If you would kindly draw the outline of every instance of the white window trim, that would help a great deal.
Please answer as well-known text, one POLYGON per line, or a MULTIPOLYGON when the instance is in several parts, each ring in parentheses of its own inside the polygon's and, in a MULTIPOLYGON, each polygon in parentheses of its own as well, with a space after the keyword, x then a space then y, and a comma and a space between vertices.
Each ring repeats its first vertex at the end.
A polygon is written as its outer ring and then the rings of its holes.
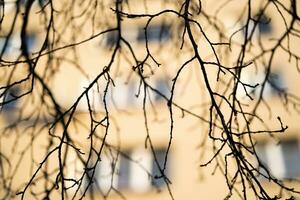
POLYGON ((276 144, 272 143, 267 143, 266 146, 266 153, 267 165, 272 175, 273 175, 277 178, 281 179, 284 178, 286 173, 284 160, 283 155, 284 157, 281 145, 276 144))

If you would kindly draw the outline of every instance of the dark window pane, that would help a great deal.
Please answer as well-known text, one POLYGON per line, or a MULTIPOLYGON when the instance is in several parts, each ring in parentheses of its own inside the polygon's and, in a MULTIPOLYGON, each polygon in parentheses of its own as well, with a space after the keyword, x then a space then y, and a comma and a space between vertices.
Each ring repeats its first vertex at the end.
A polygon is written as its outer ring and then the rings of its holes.
MULTIPOLYGON (((120 163, 118 173, 118 188, 121 189, 128 188, 129 186, 129 180, 130 160, 129 160, 123 156, 121 156, 120 159, 120 163)), ((126 155, 131 155, 127 153, 126 155)))
MULTIPOLYGON (((152 165, 152 170, 153 182, 154 185, 159 187, 164 185, 165 183, 164 179, 162 178, 154 178, 157 177, 161 177, 161 173, 157 164, 159 164, 160 168, 163 169, 165 160, 166 150, 162 149, 159 149, 155 151, 155 154, 157 161, 156 163, 154 156, 153 158, 152 165)), ((165 175, 168 176, 169 172, 168 171, 168 166, 165 171, 165 175)))
POLYGON ((272 31, 272 27, 270 19, 267 16, 263 15, 262 15, 259 20, 258 25, 258 26, 260 33, 264 34, 271 33, 272 31))
MULTIPOLYGON (((254 37, 257 37, 259 33, 260 34, 265 35, 270 33, 273 31, 272 28, 271 19, 264 15, 260 16, 259 21, 258 19, 258 15, 256 15, 255 17, 254 15, 254 20, 251 20, 248 25, 247 39, 248 38, 249 38, 252 33, 254 37)), ((243 35, 246 36, 246 28, 244 28, 243 31, 243 35)))
POLYGON ((273 72, 271 73, 270 74, 268 78, 268 83, 270 84, 271 90, 271 91, 273 94, 276 93, 284 92, 286 89, 286 85, 284 81, 282 76, 279 73, 273 72))
MULTIPOLYGON (((156 89, 161 93, 168 98, 170 97, 170 89, 169 89, 167 81, 162 79, 160 79, 156 81, 156 89)), ((155 101, 160 101, 164 99, 164 97, 163 97, 159 94, 156 93, 155 96, 155 101)))
POLYGON ((93 173, 93 169, 92 169, 88 171, 86 176, 85 178, 85 182, 86 188, 89 184, 89 188, 88 188, 90 193, 94 193, 94 192, 99 190, 99 185, 98 185, 99 183, 97 179, 98 176, 99 178, 99 172, 100 168, 98 164, 94 172, 94 176, 93 173))
MULTIPOLYGON (((164 42, 170 39, 171 37, 171 35, 170 26, 164 25, 149 25, 147 29, 147 40, 150 42, 164 42)), ((142 28, 140 28, 138 32, 138 41, 145 41, 146 39, 145 35, 145 31, 144 27, 142 28)))
POLYGON ((29 0, 21 0, 19 1, 21 5, 26 5, 28 1, 29 0))
POLYGON ((16 108, 17 108, 18 101, 19 100, 15 98, 20 95, 20 91, 19 88, 12 88, 8 90, 4 100, 4 102, 8 102, 8 103, 3 105, 3 109, 8 110, 12 110, 16 108))
MULTIPOLYGON (((37 3, 38 6, 42 7, 46 5, 49 1, 50 0, 35 0, 34 3, 37 3)), ((28 1, 29 0, 20 0, 20 5, 25 6, 27 5, 28 1)))
POLYGON ((111 48, 115 45, 116 45, 118 39, 118 35, 117 31, 112 31, 114 32, 109 32, 106 36, 105 43, 106 47, 111 48))
POLYGON ((46 5, 49 1, 47 0, 38 0, 38 3, 40 7, 42 7, 46 5))
POLYGON ((282 146, 283 156, 285 168, 285 178, 295 178, 300 176, 300 153, 298 144, 297 140, 289 140, 291 141, 286 141, 282 142, 282 146))
POLYGON ((34 49, 36 42, 36 35, 32 33, 30 34, 28 34, 26 38, 27 50, 30 52, 32 52, 33 48, 34 49))

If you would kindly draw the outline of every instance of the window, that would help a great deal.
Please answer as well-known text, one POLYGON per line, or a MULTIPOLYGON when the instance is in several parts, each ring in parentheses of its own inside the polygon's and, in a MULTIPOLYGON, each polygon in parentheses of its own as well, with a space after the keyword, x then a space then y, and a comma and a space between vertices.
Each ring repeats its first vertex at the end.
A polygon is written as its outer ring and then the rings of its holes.
POLYGON ((258 22, 258 28, 261 34, 267 34, 272 32, 272 27, 271 23, 270 18, 269 18, 265 15, 261 15, 261 16, 258 22))
POLYGON ((0 42, 0 49, 2 53, 3 51, 5 55, 8 55, 20 50, 20 44, 21 44, 19 39, 14 36, 11 36, 7 42, 5 41, 7 40, 6 37, 1 37, 0 42))
MULTIPOLYGON (((126 109, 130 106, 135 106, 141 98, 139 100, 136 96, 136 91, 138 90, 138 86, 136 82, 130 81, 128 83, 122 79, 118 77, 114 79, 114 85, 110 85, 106 94, 106 106, 113 107, 119 109, 126 109)), ((103 97, 106 85, 105 81, 97 84, 99 85, 94 84, 92 88, 90 88, 88 93, 89 101, 92 110, 99 111, 103 110, 104 106, 103 97)), ((77 107, 77 111, 86 112, 88 111, 88 103, 86 97, 83 97, 80 101, 77 107)), ((89 80, 86 79, 79 83, 78 94, 82 93, 90 84, 89 80)))
POLYGON ((117 78, 114 81, 114 87, 113 85, 110 89, 111 95, 112 93, 111 97, 114 104, 117 108, 125 108, 133 102, 129 102, 129 98, 131 94, 134 91, 130 91, 131 88, 129 86, 123 79, 117 78))
MULTIPOLYGON (((253 34, 254 38, 257 38, 258 34, 257 27, 255 25, 254 21, 250 20, 248 24, 247 37, 249 39, 252 34, 253 34)), ((243 36, 246 37, 246 26, 244 27, 243 32, 243 36)), ((247 25, 246 23, 245 26, 246 24, 247 25)))
MULTIPOLYGON (((281 147, 280 145, 271 143, 260 143, 259 145, 258 143, 257 153, 259 157, 260 162, 269 170, 270 174, 278 178, 283 178, 285 173, 284 169, 283 158, 281 147)), ((262 168, 260 168, 260 172, 264 175, 267 176, 267 175, 266 171, 262 168)))
POLYGON ((151 187, 151 182, 147 173, 148 172, 146 171, 151 172, 152 157, 152 154, 148 151, 143 148, 141 149, 136 149, 132 152, 131 157, 136 161, 138 161, 136 163, 132 163, 130 169, 130 188, 136 192, 144 192, 148 191, 151 187))
POLYGON ((100 165, 96 166, 96 170, 94 172, 94 176, 93 173, 93 171, 91 170, 88 171, 86 177, 85 176, 85 181, 84 186, 87 187, 90 182, 93 184, 89 185, 89 192, 93 193, 93 192, 98 190, 99 182, 98 184, 97 177, 99 177, 99 169, 98 171, 99 166, 100 165), (92 174, 93 176, 93 177, 92 179, 92 174))
MULTIPOLYGON (((88 103, 89 103, 91 108, 94 111, 99 111, 104 107, 103 100, 103 93, 105 85, 106 84, 100 84, 98 85, 94 84, 92 88, 89 89, 88 94, 89 102, 87 100, 86 96, 83 96, 85 97, 81 99, 77 106, 77 111, 85 112, 89 110, 88 103)), ((85 91, 88 87, 90 84, 90 80, 86 79, 83 79, 79 84, 78 92, 77 95, 78 95, 85 91)))
MULTIPOLYGON (((272 25, 270 19, 265 15, 261 15, 259 21, 258 21, 250 20, 248 24, 248 29, 247 38, 249 38, 253 31, 253 36, 257 38, 260 35, 264 35, 268 34, 272 32, 272 25)), ((244 27, 243 32, 244 37, 246 33, 246 27, 244 27)), ((258 15, 257 15, 254 17, 258 20, 258 15)))
POLYGON ((4 105, 0 106, 0 110, 3 112, 3 116, 7 122, 11 122, 16 120, 16 112, 18 111, 17 109, 19 105, 20 102, 18 97, 20 96, 21 92, 19 87, 12 87, 6 91, 6 94, 1 97, 1 103, 5 103, 4 105))
POLYGON ((118 186, 118 179, 117 170, 118 164, 114 158, 106 156, 103 156, 101 161, 98 163, 94 173, 95 173, 94 176, 95 181, 94 182, 91 186, 93 186, 93 189, 100 189, 102 193, 107 193, 112 186, 115 188, 119 187, 118 186), (98 185, 99 187, 99 188, 97 187, 98 185))
MULTIPOLYGON (((266 83, 264 87, 263 96, 266 97, 271 97, 276 95, 280 95, 287 90, 286 83, 283 76, 280 72, 275 71, 270 73, 266 83)), ((242 73, 241 77, 241 81, 244 83, 249 84, 253 86, 257 85, 255 88, 247 87, 246 88, 249 94, 253 97, 257 97, 259 96, 262 89, 262 85, 265 80, 266 76, 266 74, 262 72, 252 72, 248 71, 247 73, 246 71, 242 73)), ((238 87, 238 92, 240 96, 245 96, 245 92, 244 89, 241 84, 238 87)))
POLYGON ((26 38, 27 50, 30 52, 32 52, 36 44, 36 35, 33 33, 29 33, 31 34, 28 34, 26 38))
MULTIPOLYGON (((260 143, 256 146, 256 150, 259 158, 262 163, 269 170, 271 174, 277 178, 281 179, 286 178, 300 177, 300 171, 299 167, 300 163, 300 154, 299 145, 297 140, 289 140, 287 141, 283 141, 279 144, 269 143, 260 143)), ((267 175, 267 173, 261 168, 260 170, 262 174, 267 175)))
MULTIPOLYGON (((267 157, 266 148, 265 150, 266 144, 267 143, 258 143, 256 146, 256 152, 258 156, 259 160, 259 161, 264 167, 268 168, 267 157)), ((264 168, 263 167, 260 169, 260 173, 261 173, 265 176, 267 176, 267 174, 264 168)))
POLYGON ((107 48, 111 48, 116 45, 118 38, 118 33, 117 31, 114 31, 107 33, 105 40, 105 45, 107 48))
MULTIPOLYGON (((137 37, 137 32, 136 27, 128 26, 124 27, 122 27, 122 31, 121 33, 123 38, 127 41, 131 42, 131 43, 135 42, 135 41, 137 37)), ((108 32, 105 36, 104 43, 106 47, 107 48, 111 48, 116 45, 116 44, 118 40, 118 31, 116 30, 114 31, 108 32)))
MULTIPOLYGON (((131 189, 132 189, 138 192, 144 192, 150 189, 151 185, 155 187, 162 187, 166 184, 165 183, 163 178, 159 178, 161 177, 161 172, 158 168, 163 169, 164 166, 166 150, 164 149, 156 149, 154 153, 157 161, 156 163, 153 153, 149 150, 141 149, 136 149, 131 155, 134 160, 138 161, 138 163, 132 163, 130 172, 131 174, 130 179, 131 177, 130 183, 131 189), (150 180, 147 171, 151 174, 152 178, 150 180), (159 164, 159 168, 158 166, 157 164, 159 164)), ((166 176, 170 176, 168 165, 164 172, 166 176)))
MULTIPOLYGON (((121 189, 125 189, 129 187, 129 178, 130 164, 130 160, 127 160, 129 159, 123 156, 120 156, 120 158, 118 167, 117 171, 118 177, 118 188, 121 189)), ((125 153, 127 156, 127 154, 130 155, 130 153, 125 153)))
MULTIPOLYGON (((162 24, 164 25, 149 25, 147 28, 147 38, 148 42, 164 42, 168 41, 171 37, 171 35, 170 26, 169 26, 162 24)), ((138 31, 138 36, 137 40, 141 42, 145 41, 146 40, 145 31, 144 27, 140 27, 138 31)))
MULTIPOLYGON (((153 157, 152 162, 152 176, 154 177, 152 181, 153 185, 160 187, 164 185, 165 183, 164 179, 162 178, 154 178, 157 177, 161 177, 161 173, 160 169, 163 169, 165 160, 166 150, 162 149, 158 149, 160 150, 156 150, 155 155, 156 155, 157 163, 153 157), (159 163, 159 168, 158 166, 159 163)), ((168 171, 165 171, 166 175, 168 176, 168 171)))
MULTIPOLYGON (((41 7, 45 6, 49 1, 47 0, 39 0, 32 2, 37 4, 36 5, 40 6, 41 7)), ((20 4, 23 6, 27 6, 26 5, 28 2, 28 0, 20 0, 20 4)))
MULTIPOLYGON (((284 78, 281 73, 275 72, 271 72, 268 77, 265 86, 263 95, 265 96, 263 97, 271 97, 276 95, 280 95, 281 93, 286 91, 286 85, 284 79, 284 78)), ((262 84, 265 79, 265 73, 260 73, 252 78, 252 81, 258 81, 255 83, 253 82, 254 86, 257 83, 259 83, 259 86, 252 92, 257 96, 258 96, 262 88, 262 84)))
POLYGON ((285 166, 285 177, 288 178, 299 177, 300 175, 300 167, 299 169, 300 163, 300 154, 299 145, 297 141, 295 140, 289 140, 291 141, 286 141, 282 143, 282 151, 284 156, 283 157, 284 162, 285 166))
POLYGON ((49 1, 47 0, 38 0, 38 5, 41 7, 45 6, 48 2, 49 4, 49 1))
MULTIPOLYGON (((90 191, 100 190, 105 193, 112 186, 118 189, 125 190, 131 190, 137 192, 145 192, 150 190, 152 186, 156 187, 160 187, 164 186, 164 182, 163 178, 153 178, 156 177, 160 177, 161 173, 159 169, 151 151, 143 149, 137 149, 119 154, 118 159, 114 158, 103 157, 101 161, 98 164, 94 175, 93 184, 89 187, 91 187, 90 191), (153 176, 152 180, 149 175, 153 176)), ((159 149, 155 151, 156 159, 159 164, 160 168, 163 168, 165 157, 166 149, 159 149)), ((87 184, 90 180, 90 177, 86 177, 87 184)), ((166 175, 169 175, 168 168, 165 171, 166 175)))
POLYGON ((279 73, 275 72, 271 72, 268 78, 268 86, 271 94, 277 94, 285 91, 286 89, 286 84, 284 80, 282 75, 279 73))
MULTIPOLYGON (((6 45, 5 45, 7 38, 5 37, 1 37, 0 40, 0 49, 1 53, 3 50, 4 54, 10 57, 16 57, 20 55, 21 53, 21 40, 20 35, 11 35, 6 45)), ((36 34, 32 33, 31 33, 27 35, 26 40, 27 48, 28 52, 32 52, 36 44, 36 34)))
MULTIPOLYGON (((155 87, 156 85, 155 89, 159 91, 162 94, 168 98, 169 98, 171 94, 170 95, 170 91, 167 81, 163 79, 158 79, 156 82, 155 87)), ((164 97, 159 94, 155 93, 154 99, 156 100, 154 101, 160 101, 164 99, 164 97)))
POLYGON ((8 102, 9 103, 4 104, 2 108, 5 110, 12 110, 17 108, 18 101, 19 100, 15 98, 20 95, 20 89, 16 87, 13 87, 9 89, 6 94, 3 100, 4 102, 8 102))

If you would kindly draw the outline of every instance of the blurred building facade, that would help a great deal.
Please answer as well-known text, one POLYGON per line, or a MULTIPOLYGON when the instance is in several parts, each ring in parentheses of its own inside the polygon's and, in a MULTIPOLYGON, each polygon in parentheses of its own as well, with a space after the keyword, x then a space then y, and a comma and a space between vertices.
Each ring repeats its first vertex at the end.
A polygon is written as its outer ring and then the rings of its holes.
MULTIPOLYGON (((106 97, 111 123, 106 141, 110 146, 106 147, 94 173, 93 184, 87 192, 86 199, 93 198, 100 199, 109 192, 108 199, 170 199, 170 195, 166 185, 162 178, 157 164, 163 167, 170 138, 170 117, 166 98, 170 98, 173 80, 179 68, 191 54, 188 48, 178 49, 173 48, 179 45, 182 33, 181 24, 174 15, 168 14, 152 20, 147 29, 148 49, 161 65, 157 67, 154 60, 148 62, 150 67, 145 66, 145 74, 149 74, 149 85, 159 91, 160 95, 151 90, 147 90, 147 101, 145 110, 147 114, 148 134, 145 125, 145 113, 143 109, 143 89, 140 84, 140 78, 131 70, 135 62, 126 56, 130 54, 129 49, 124 46, 111 70, 111 75, 114 83, 109 85, 106 97), (150 145, 147 137, 151 138, 152 150, 150 145)), ((209 100, 209 96, 205 90, 197 63, 192 63, 189 69, 183 72, 174 94, 174 102, 179 106, 174 106, 174 132, 165 173, 171 182, 170 189, 175 199, 221 199, 227 196, 228 191, 224 175, 211 164, 203 168, 199 166, 208 161, 215 153, 207 135, 208 129, 207 123, 185 111, 190 110, 200 116, 207 116, 208 111, 204 106, 209 100)), ((289 61, 289 55, 281 51, 274 58, 275 67, 264 90, 264 98, 267 102, 266 106, 260 109, 260 116, 269 127, 278 127, 277 115, 289 126, 286 132, 273 139, 268 134, 255 136, 257 143, 257 151, 262 161, 279 180, 300 177, 299 117, 296 110, 282 106, 282 96, 277 92, 281 90, 298 94, 299 77, 295 63, 289 61)), ((54 71, 47 83, 53 92, 53 96, 64 110, 69 109, 81 94, 110 61, 117 38, 116 31, 105 34, 73 47, 53 52, 54 62, 49 61, 47 56, 41 57, 36 72, 48 76, 54 71)), ((4 105, 1 112, 3 127, 19 122, 20 130, 11 129, 12 133, 22 130, 34 133, 21 136, 19 132, 13 136, 4 128, 0 151, 12 155, 8 152, 24 152, 25 158, 21 160, 17 157, 10 157, 14 166, 19 161, 21 166, 13 172, 15 176, 11 187, 20 187, 19 183, 23 183, 30 180, 30 176, 44 157, 49 136, 48 127, 41 125, 51 123, 51 114, 45 114, 45 119, 23 121, 18 117, 23 107, 30 114, 38 100, 43 91, 38 87, 31 99, 20 100, 4 105), (24 151, 33 139, 36 143, 30 152, 24 151), (39 124, 37 130, 32 129, 34 123, 39 124), (27 160, 34 160, 33 164, 27 160)), ((107 79, 101 79, 89 92, 89 100, 82 98, 78 103, 75 116, 78 121, 70 126, 70 135, 87 157, 90 147, 90 123, 89 108, 95 111, 95 118, 100 119, 105 115, 103 100, 107 79)), ((135 20, 125 19, 122 22, 122 35, 132 46, 140 61, 147 56, 145 30, 146 18, 135 20)), ((266 49, 273 44, 271 39, 281 33, 285 26, 279 14, 275 14, 271 8, 264 17, 265 22, 258 23, 257 27, 250 23, 248 29, 255 29, 253 38, 257 37, 256 44, 262 38, 266 49)), ((7 41, 5 36, 13 18, 14 9, 5 4, 7 19, 1 25, 0 51, 3 59, 14 60, 20 56, 20 37, 17 23, 16 30, 7 41)), ((218 16, 224 23, 224 32, 228 37, 246 23, 239 17, 243 11, 238 2, 228 4, 218 16)), ((43 21, 32 16, 28 26, 29 33, 27 43, 28 51, 33 54, 43 46, 43 21)), ((129 1, 131 13, 155 13, 170 6, 175 8, 176 4, 169 2, 152 1, 145 4, 137 1, 129 1)), ((74 151, 70 150, 67 162, 66 177, 79 178, 87 166, 83 166, 74 151)), ((251 67, 243 72, 242 79, 250 84, 262 83, 265 73, 263 68, 251 67)), ((87 23, 78 32, 77 42, 91 36, 91 24, 87 23)), ((203 2, 203 10, 208 10, 209 15, 221 7, 222 2, 203 2)), ((211 53, 203 38, 199 37, 198 41, 204 57, 210 60, 211 53)), ((201 18, 208 34, 211 39, 218 38, 218 33, 210 30, 209 22, 201 18)), ((6 101, 19 94, 24 88, 13 87, 5 97, 6 101)), ((246 36, 242 30, 232 36, 233 43, 241 43, 246 36)), ((105 133, 105 128, 98 128, 99 138, 95 139, 94 148, 99 149, 101 145, 101 138, 105 133)), ((216 79, 217 69, 208 69, 212 84, 218 90, 218 85, 216 79)), ((278 192, 279 188, 269 185, 268 180, 262 180, 264 186, 271 191, 278 192)), ((252 12, 254 17, 261 7, 259 1, 254 1, 252 12)), ((238 96, 250 104, 242 88, 238 88, 238 96)), ((58 36, 66 39, 66 46, 75 32, 58 36)), ((24 75, 24 69, 20 67, 19 72, 12 78, 21 79, 24 75)), ((51 168, 58 164, 54 156, 47 165, 51 168)), ((255 98, 259 96, 259 86, 257 90, 247 91, 255 98)), ((85 178, 80 191, 82 192, 90 180, 85 178)), ((35 2, 33 9, 40 10, 40 6, 46 4, 35 2)), ((300 41, 296 40, 291 49, 298 49, 300 41)), ((229 65, 237 58, 233 57, 226 61, 229 65)), ((240 50, 233 46, 231 55, 240 50)), ((9 165, 4 164, 6 173, 16 168, 6 169, 9 165)), ((292 182, 296 189, 300 189, 300 185, 292 182)), ((255 45, 250 52, 256 53, 255 45)), ((55 131, 60 132, 62 127, 57 127, 55 131)), ((262 126, 259 122, 255 122, 258 128, 262 126)), ((70 194, 74 194, 75 190, 69 190, 70 194)), ((234 194, 231 199, 239 199, 234 194)), ((47 109, 42 107, 41 114, 47 109)), ((59 3, 59 9, 65 4, 59 3)), ((108 20, 108 24, 116 22, 108 20)), ((2 84, 6 83, 8 76, 2 84)))

